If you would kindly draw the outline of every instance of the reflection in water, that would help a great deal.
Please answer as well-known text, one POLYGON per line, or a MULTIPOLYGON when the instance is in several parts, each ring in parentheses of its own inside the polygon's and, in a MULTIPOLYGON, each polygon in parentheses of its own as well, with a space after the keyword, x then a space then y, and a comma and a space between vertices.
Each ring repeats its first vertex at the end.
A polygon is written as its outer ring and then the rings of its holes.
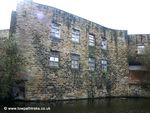
MULTIPOLYGON (((150 99, 119 99, 115 98, 111 99, 109 98, 107 98, 105 99, 84 100, 78 100, 66 101, 48 102, 16 102, 9 104, 11 103, 1 103, 1 112, 4 113, 9 113, 11 112, 7 110, 3 110, 5 105, 8 109, 10 107, 14 108, 19 107, 26 107, 43 108, 48 109, 46 108, 51 108, 49 111, 49 109, 46 111, 45 109, 44 111, 40 110, 38 111, 37 109, 36 111, 32 110, 19 111, 19 113, 150 113, 150 99)), ((16 110, 12 110, 11 113, 16 113, 16 110)))

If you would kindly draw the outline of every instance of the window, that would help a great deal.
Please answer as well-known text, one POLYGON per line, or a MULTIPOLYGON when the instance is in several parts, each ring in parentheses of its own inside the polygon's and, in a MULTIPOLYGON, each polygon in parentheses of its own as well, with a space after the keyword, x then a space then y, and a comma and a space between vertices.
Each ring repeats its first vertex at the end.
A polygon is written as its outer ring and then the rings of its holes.
POLYGON ((145 46, 141 45, 139 46, 137 46, 137 54, 144 54, 145 46))
POLYGON ((107 40, 105 39, 104 38, 101 42, 101 49, 106 50, 107 50, 107 40))
POLYGON ((89 46, 95 46, 95 39, 94 35, 89 34, 89 46))
POLYGON ((51 28, 51 34, 53 37, 54 38, 60 38, 60 25, 56 23, 52 23, 51 28))
POLYGON ((148 39, 148 44, 150 44, 150 37, 146 38, 148 39))
POLYGON ((96 61, 95 63, 95 58, 89 58, 89 70, 90 70, 94 71, 95 69, 95 65, 96 61))
POLYGON ((71 68, 75 69, 79 69, 79 64, 80 56, 76 54, 72 54, 71 57, 71 68))
POLYGON ((72 29, 72 41, 75 42, 79 43, 80 33, 80 31, 76 29, 72 29))
POLYGON ((101 60, 102 71, 107 71, 107 60, 101 60))
POLYGON ((59 65, 59 52, 57 51, 51 51, 50 56, 50 66, 58 67, 59 65))

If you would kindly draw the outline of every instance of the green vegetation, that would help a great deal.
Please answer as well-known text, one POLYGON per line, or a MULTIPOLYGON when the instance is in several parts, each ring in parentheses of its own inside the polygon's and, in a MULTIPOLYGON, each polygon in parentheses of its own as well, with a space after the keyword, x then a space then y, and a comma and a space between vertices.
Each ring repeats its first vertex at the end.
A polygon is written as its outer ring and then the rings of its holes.
POLYGON ((96 47, 93 47, 89 46, 89 56, 91 57, 95 57, 96 49, 96 47))
POLYGON ((111 94, 112 81, 110 77, 108 72, 106 71, 104 71, 103 74, 104 81, 106 85, 106 89, 108 93, 109 97, 111 94))
POLYGON ((1 42, 1 48, 3 52, 1 52, 0 57, 0 99, 2 100, 7 99, 11 97, 11 90, 13 85, 14 77, 19 68, 19 61, 21 61, 20 56, 18 53, 19 53, 17 47, 16 41, 15 41, 14 37, 11 37, 11 38, 4 40, 6 41, 1 42))

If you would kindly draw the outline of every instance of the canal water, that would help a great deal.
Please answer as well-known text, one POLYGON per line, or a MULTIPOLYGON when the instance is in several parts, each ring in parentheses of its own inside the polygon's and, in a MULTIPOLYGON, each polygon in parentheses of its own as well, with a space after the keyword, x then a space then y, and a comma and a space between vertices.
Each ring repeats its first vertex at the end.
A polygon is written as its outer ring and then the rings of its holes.
POLYGON ((107 99, 102 99, 84 100, 78 100, 66 101, 48 102, 17 102, 5 103, 1 103, 1 106, 0 113, 40 113, 150 113, 150 99, 132 98, 127 99, 125 98, 115 98, 109 99, 111 98, 105 98, 107 99))

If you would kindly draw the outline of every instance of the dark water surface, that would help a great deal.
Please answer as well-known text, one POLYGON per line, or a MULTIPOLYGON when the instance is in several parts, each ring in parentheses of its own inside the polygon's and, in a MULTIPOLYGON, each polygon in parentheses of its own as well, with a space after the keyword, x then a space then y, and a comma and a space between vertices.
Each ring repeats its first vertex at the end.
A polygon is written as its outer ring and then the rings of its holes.
POLYGON ((84 100, 79 100, 75 101, 75 100, 70 101, 66 101, 48 102, 21 102, 5 103, 1 103, 0 109, 0 113, 39 113, 150 113, 150 99, 132 98, 127 99, 123 98, 122 99, 116 98, 111 99, 109 98, 107 98, 105 99, 84 100), (33 110, 36 109, 38 110, 33 110), (41 110, 44 109, 46 110, 41 110), (7 110, 4 110, 5 109, 7 110))

